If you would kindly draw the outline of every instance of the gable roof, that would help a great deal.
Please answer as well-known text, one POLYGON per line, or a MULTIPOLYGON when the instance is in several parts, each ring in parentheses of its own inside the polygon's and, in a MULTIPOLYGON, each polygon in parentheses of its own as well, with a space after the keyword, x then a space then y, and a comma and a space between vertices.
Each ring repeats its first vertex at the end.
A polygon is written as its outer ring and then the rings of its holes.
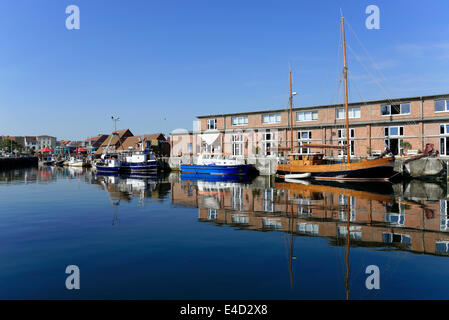
POLYGON ((119 130, 115 131, 105 139, 98 149, 95 154, 98 155, 102 153, 104 148, 108 145, 110 140, 110 146, 115 146, 116 148, 119 147, 120 143, 119 142, 123 143, 126 137, 133 136, 132 132, 128 129, 121 129, 123 130, 119 130))
POLYGON ((140 142, 143 138, 143 141, 147 141, 160 140, 166 141, 166 140, 165 136, 161 133, 157 133, 155 134, 147 134, 129 137, 123 142, 123 146, 125 150, 130 150, 131 148, 135 150, 141 147, 140 142))

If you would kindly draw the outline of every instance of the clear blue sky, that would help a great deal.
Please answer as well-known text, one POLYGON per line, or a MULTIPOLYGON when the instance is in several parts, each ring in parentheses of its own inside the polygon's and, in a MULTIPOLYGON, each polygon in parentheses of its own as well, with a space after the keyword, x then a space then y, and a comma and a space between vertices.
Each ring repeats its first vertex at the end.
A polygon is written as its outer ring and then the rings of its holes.
POLYGON ((29 135, 50 134, 62 139, 81 139, 101 133, 108 133, 112 130, 111 114, 120 115, 119 128, 129 128, 136 134, 159 132, 167 133, 176 128, 191 129, 194 117, 198 115, 282 108, 287 106, 289 63, 293 71, 294 89, 299 93, 295 98, 295 107, 342 102, 335 98, 341 65, 339 17, 341 8, 350 25, 371 57, 375 61, 382 76, 369 63, 353 34, 347 29, 347 43, 379 82, 383 78, 381 91, 348 48, 350 72, 352 76, 351 101, 449 93, 449 1, 365 1, 361 0, 269 1, 227 1, 71 0, 10 0, 0 2, 0 135, 29 135), (65 27, 66 5, 78 4, 81 15, 81 29, 68 31, 65 27), (365 29, 365 7, 371 3, 380 7, 380 30, 365 29))

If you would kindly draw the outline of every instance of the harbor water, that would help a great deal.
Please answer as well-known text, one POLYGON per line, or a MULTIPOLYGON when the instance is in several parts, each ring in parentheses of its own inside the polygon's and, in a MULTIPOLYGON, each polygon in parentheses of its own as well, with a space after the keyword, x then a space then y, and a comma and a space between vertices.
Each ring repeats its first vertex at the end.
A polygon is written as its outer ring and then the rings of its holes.
POLYGON ((443 185, 413 181, 399 184, 382 183, 377 185, 349 184, 280 183, 266 177, 258 177, 251 181, 209 181, 184 179, 176 174, 161 176, 103 176, 82 168, 37 167, 0 172, 0 299, 449 299, 449 225, 447 187, 443 185), (66 267, 76 265, 80 271, 80 290, 66 289, 66 267), (378 287, 367 286, 371 274, 369 265, 378 268, 378 287))

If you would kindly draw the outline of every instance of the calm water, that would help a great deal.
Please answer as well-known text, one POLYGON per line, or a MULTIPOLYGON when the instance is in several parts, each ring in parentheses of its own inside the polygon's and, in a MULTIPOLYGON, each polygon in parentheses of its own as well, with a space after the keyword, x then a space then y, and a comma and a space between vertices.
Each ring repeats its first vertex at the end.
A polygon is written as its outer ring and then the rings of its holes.
POLYGON ((147 179, 131 177, 104 177, 88 171, 47 167, 0 172, 0 299, 71 299, 75 298, 156 299, 340 299, 449 298, 449 222, 445 188, 435 184, 384 185, 371 187, 276 183, 261 177, 247 184, 200 181, 183 181, 176 175, 147 179), (81 290, 67 290, 65 269, 69 264, 80 267, 81 290), (365 269, 368 265, 377 265, 380 270, 380 290, 367 290, 365 269))

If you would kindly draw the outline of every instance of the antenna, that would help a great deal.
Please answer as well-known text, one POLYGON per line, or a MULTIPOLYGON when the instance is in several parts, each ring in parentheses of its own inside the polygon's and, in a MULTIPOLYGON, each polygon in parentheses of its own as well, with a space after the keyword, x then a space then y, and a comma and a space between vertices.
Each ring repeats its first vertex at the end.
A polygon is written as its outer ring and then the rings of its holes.
POLYGON ((112 121, 113 119, 114 125, 114 132, 118 130, 116 128, 117 126, 117 122, 121 119, 117 116, 111 116, 112 121))

